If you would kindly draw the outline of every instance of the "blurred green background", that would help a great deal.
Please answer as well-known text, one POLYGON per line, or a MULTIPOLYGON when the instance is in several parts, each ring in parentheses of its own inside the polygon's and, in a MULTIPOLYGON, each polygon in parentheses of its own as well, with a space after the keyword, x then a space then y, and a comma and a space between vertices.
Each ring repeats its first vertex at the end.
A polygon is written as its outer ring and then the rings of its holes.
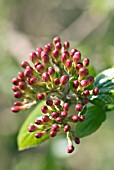
POLYGON ((107 115, 107 120, 95 134, 81 140, 81 144, 77 148, 75 153, 69 156, 64 154, 66 145, 65 141, 60 138, 55 139, 45 143, 35 148, 19 152, 17 148, 17 144, 16 140, 18 132, 21 126, 29 112, 16 114, 10 112, 10 108, 15 100, 13 97, 13 93, 11 90, 11 79, 16 76, 18 71, 21 69, 19 63, 24 60, 28 60, 28 54, 38 46, 42 46, 47 43, 51 42, 54 35, 59 35, 63 41, 68 40, 71 42, 71 48, 75 47, 79 49, 85 57, 89 57, 97 73, 114 65, 114 0, 33 0, 0 0, 0 109, 1 107, 0 116, 0 170, 51 170, 55 169, 58 170, 86 170, 84 169, 93 170, 114 170, 114 112, 109 112, 107 115))

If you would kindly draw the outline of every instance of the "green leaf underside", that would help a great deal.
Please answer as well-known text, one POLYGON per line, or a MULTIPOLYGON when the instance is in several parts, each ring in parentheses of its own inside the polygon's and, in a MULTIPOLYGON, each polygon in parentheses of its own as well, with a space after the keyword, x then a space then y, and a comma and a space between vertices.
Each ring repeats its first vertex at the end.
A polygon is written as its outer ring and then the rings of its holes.
POLYGON ((44 141, 49 138, 49 134, 47 134, 43 135, 43 137, 38 139, 34 137, 34 134, 38 131, 34 132, 28 132, 28 127, 31 123, 35 123, 34 122, 37 117, 41 117, 42 114, 41 109, 42 105, 46 104, 45 103, 44 100, 42 103, 41 101, 38 105, 32 112, 28 117, 22 126, 18 135, 18 149, 21 150, 37 146, 38 145, 44 141))
POLYGON ((114 104, 114 68, 109 68, 111 69, 108 69, 98 74, 95 79, 95 87, 98 87, 99 88, 99 92, 98 96, 92 96, 91 95, 90 100, 93 104, 100 105, 105 105, 114 104))
POLYGON ((85 118, 84 122, 78 122, 76 126, 76 135, 80 138, 87 136, 91 134, 97 130, 101 125, 104 120, 105 122, 106 116, 105 110, 101 107, 95 106, 91 106, 91 108, 90 106, 85 114, 85 118))

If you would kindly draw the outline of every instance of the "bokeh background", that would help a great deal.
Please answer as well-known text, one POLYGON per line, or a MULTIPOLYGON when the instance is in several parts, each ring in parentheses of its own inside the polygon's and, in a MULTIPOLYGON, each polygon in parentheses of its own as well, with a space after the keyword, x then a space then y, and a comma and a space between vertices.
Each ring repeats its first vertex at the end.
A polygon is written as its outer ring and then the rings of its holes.
POLYGON ((53 37, 56 35, 60 35, 63 41, 68 40, 71 42, 71 46, 79 49, 85 57, 89 57, 97 73, 114 65, 114 0, 9 0, 0 0, 0 170, 52 170, 54 169, 59 170, 86 170, 84 169, 93 170, 114 170, 114 112, 109 112, 107 115, 107 119, 98 131, 90 136, 82 139, 80 146, 78 146, 75 153, 69 156, 64 154, 64 148, 66 144, 61 138, 52 141, 52 140, 41 145, 36 148, 20 152, 18 151, 16 139, 19 129, 30 111, 25 113, 21 113, 17 114, 11 113, 10 108, 15 100, 11 89, 11 79, 16 76, 18 71, 20 71, 20 62, 24 60, 28 60, 28 54, 38 46, 42 46, 47 43, 51 42, 53 37))

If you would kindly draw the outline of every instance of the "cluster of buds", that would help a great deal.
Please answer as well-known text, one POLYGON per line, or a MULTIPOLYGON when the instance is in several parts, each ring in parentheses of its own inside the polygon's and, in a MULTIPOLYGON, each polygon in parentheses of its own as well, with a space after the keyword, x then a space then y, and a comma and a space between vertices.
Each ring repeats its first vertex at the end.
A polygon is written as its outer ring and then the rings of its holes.
POLYGON ((89 64, 89 59, 87 58, 82 59, 81 53, 76 49, 71 49, 69 52, 69 48, 70 44, 67 41, 62 45, 59 37, 55 37, 52 44, 46 44, 43 48, 39 47, 33 52, 29 54, 29 58, 32 63, 32 67, 27 61, 23 61, 21 65, 25 70, 18 73, 18 77, 12 79, 12 84, 15 85, 11 88, 14 92, 14 97, 21 100, 14 103, 14 106, 10 109, 14 112, 17 112, 28 109, 42 100, 46 100, 46 105, 42 106, 41 110, 43 115, 42 115, 41 119, 36 119, 35 122, 28 127, 28 132, 36 132, 35 135, 36 138, 42 138, 43 135, 47 133, 50 134, 50 137, 54 137, 61 131, 67 133, 68 145, 67 153, 71 153, 74 149, 73 142, 74 140, 76 144, 80 144, 80 140, 76 134, 73 130, 77 122, 83 122, 85 118, 83 114, 82 114, 85 106, 89 101, 89 95, 98 95, 99 91, 97 87, 94 87, 94 77, 90 76, 87 67, 89 64), (69 108, 75 104, 74 111, 75 109, 73 116, 69 112, 69 108))

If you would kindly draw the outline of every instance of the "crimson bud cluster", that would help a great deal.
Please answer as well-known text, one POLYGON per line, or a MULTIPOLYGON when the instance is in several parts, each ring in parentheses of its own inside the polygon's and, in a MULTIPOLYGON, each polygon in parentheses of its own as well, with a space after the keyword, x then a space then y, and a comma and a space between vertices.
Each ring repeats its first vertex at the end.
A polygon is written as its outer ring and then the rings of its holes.
POLYGON ((14 97, 20 100, 15 102, 13 107, 11 108, 12 112, 17 112, 28 109, 32 106, 36 104, 40 101, 45 100, 46 104, 41 108, 42 114, 41 119, 37 119, 27 128, 30 133, 34 132, 34 136, 39 139, 43 137, 43 135, 48 134, 52 137, 55 137, 61 130, 67 134, 68 144, 67 152, 70 153, 74 151, 73 140, 76 144, 80 144, 80 140, 74 131, 74 127, 79 122, 83 122, 85 119, 83 112, 84 108, 88 104, 89 100, 89 96, 94 95, 98 95, 99 91, 97 87, 94 87, 94 77, 90 75, 87 68, 90 62, 88 58, 82 59, 82 55, 76 48, 69 50, 70 43, 66 41, 62 44, 59 36, 53 39, 53 43, 46 44, 43 48, 39 47, 33 52, 29 53, 29 58, 32 63, 32 65, 26 61, 22 61, 21 65, 24 70, 18 73, 18 77, 13 78, 12 81, 13 86, 12 89, 14 93, 14 97), (75 103, 74 111, 71 115, 70 109, 75 103))

